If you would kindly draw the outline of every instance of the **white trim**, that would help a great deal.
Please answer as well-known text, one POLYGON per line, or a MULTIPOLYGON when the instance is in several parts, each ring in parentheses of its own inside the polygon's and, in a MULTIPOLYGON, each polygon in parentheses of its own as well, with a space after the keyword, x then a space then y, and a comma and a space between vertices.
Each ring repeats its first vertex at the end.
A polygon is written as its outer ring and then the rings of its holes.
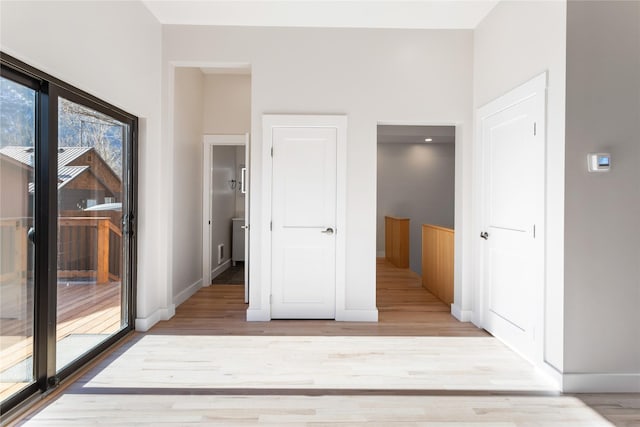
POLYGON ((558 391, 562 391, 563 385, 563 377, 561 372, 548 362, 544 361, 544 362, 540 363, 536 366, 549 380, 556 388, 558 391))
POLYGON ((167 320, 171 319, 175 314, 175 306, 173 304, 166 308, 162 308, 158 309, 148 316, 143 318, 135 318, 135 330, 139 332, 145 332, 151 329, 154 325, 160 321, 167 320))
MULTIPOLYGON (((163 104, 167 110, 167 116, 164 125, 165 132, 162 138, 165 147, 161 151, 161 163, 160 167, 163 167, 162 181, 157 184, 164 185, 166 201, 159 206, 166 206, 165 231, 165 240, 166 256, 165 260, 164 273, 167 279, 167 285, 164 294, 164 302, 159 305, 169 305, 173 300, 173 291, 174 287, 173 272, 174 250, 173 240, 174 218, 174 202, 175 198, 174 177, 174 162, 176 145, 174 132, 175 118, 175 80, 176 68, 173 64, 168 64, 167 68, 167 83, 168 87, 167 98, 167 102, 163 104)), ((156 320, 151 323, 141 320, 142 330, 146 331, 159 320, 156 320)), ((160 260, 158 268, 162 269, 162 260, 160 260)), ((138 322, 136 319, 136 329, 138 329, 138 322)), ((166 310, 160 308, 157 310, 166 310)))
POLYGON ((471 322, 471 321, 473 317, 473 311, 469 310, 462 310, 458 304, 451 304, 451 312, 452 316, 456 318, 458 321, 463 322, 471 322))
MULTIPOLYGON (((474 287, 473 311, 471 321, 481 329, 485 324, 485 312, 484 271, 483 258, 484 254, 482 242, 477 236, 483 231, 484 216, 483 193, 485 180, 483 166, 483 141, 482 128, 483 120, 515 105, 530 97, 538 95, 538 100, 542 105, 543 116, 536 118, 543 138, 543 146, 545 151, 547 138, 546 119, 547 104, 546 93, 548 85, 548 73, 545 71, 512 90, 476 110, 475 121, 475 139, 473 149, 473 163, 474 176, 472 187, 473 222, 471 235, 476 237, 472 242, 472 262, 474 287)), ((521 356, 540 367, 544 359, 545 327, 545 304, 544 295, 546 287, 546 274, 544 270, 541 275, 543 281, 539 294, 535 296, 534 306, 536 311, 535 316, 535 331, 534 354, 521 356)), ((546 271, 546 226, 545 221, 547 196, 546 187, 543 181, 543 206, 540 206, 540 222, 539 233, 543 241, 540 266, 546 271)), ((546 153, 543 152, 544 170, 547 162, 546 153)), ((543 171, 542 178, 546 181, 546 176, 543 171)))
POLYGON ((272 241, 270 227, 272 212, 272 172, 273 168, 271 155, 272 139, 272 129, 278 127, 324 127, 335 128, 337 133, 336 160, 336 290, 336 320, 340 320, 338 314, 346 311, 345 303, 346 293, 346 184, 347 169, 346 165, 347 143, 347 117, 343 115, 293 115, 263 114, 262 119, 263 132, 262 157, 263 172, 262 177, 262 213, 263 223, 261 251, 262 257, 262 267, 260 301, 251 301, 247 316, 247 321, 254 317, 253 311, 260 310, 261 314, 257 320, 264 320, 265 316, 271 318, 270 296, 271 292, 271 277, 272 241))
POLYGON ((566 393, 640 393, 640 373, 618 374, 608 374, 564 373, 563 378, 562 391, 566 393))
POLYGON ((177 295, 173 299, 173 304, 175 308, 179 306, 188 299, 194 294, 201 288, 203 283, 202 279, 200 279, 195 282, 182 291, 177 295))
POLYGON ((336 310, 336 321, 359 322, 378 322, 378 309, 372 310, 336 310))
POLYGON ((203 142, 206 146, 207 144, 211 145, 234 146, 245 146, 247 142, 247 134, 203 134, 203 142))
POLYGON ((231 261, 232 260, 228 259, 215 268, 211 270, 211 280, 215 279, 215 278, 228 269, 231 265, 231 261))
POLYGON ((246 312, 246 321, 271 321, 270 307, 269 309, 248 309, 246 312))

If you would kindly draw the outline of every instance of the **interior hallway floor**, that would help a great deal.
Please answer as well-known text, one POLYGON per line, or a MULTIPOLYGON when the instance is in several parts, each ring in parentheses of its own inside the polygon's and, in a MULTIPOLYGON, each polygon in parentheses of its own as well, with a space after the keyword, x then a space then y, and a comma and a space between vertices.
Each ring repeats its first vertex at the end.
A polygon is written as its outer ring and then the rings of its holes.
POLYGON ((535 426, 640 426, 640 394, 560 395, 546 377, 496 339, 471 325, 458 322, 448 313, 448 307, 420 287, 418 275, 378 260, 378 304, 381 319, 377 324, 324 321, 278 321, 248 324, 244 319, 246 306, 242 301, 243 286, 212 286, 202 289, 177 309, 176 317, 155 326, 149 333, 138 333, 104 359, 40 411, 29 416, 19 426, 87 426, 91 425, 182 426, 200 425, 343 426, 535 426))

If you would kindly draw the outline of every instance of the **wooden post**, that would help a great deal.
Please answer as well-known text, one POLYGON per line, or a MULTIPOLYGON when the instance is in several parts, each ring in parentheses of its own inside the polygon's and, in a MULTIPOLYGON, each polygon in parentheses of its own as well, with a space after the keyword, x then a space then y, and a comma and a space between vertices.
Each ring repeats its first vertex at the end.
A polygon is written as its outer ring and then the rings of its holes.
POLYGON ((108 283, 109 279, 109 233, 110 231, 108 219, 101 219, 98 221, 97 256, 97 276, 96 280, 98 284, 108 283))

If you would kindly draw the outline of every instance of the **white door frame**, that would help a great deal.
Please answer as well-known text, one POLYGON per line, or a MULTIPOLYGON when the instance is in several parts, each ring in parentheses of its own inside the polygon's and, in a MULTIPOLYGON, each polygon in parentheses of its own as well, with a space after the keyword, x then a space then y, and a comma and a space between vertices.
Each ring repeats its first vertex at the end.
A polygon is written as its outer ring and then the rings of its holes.
MULTIPOLYGON (((484 280, 484 247, 479 236, 485 224, 484 209, 485 174, 483 168, 484 148, 483 135, 483 120, 499 112, 511 107, 532 96, 538 96, 537 111, 542 110, 542 114, 536 117, 537 131, 542 133, 546 153, 546 109, 547 71, 537 76, 500 97, 477 109, 476 114, 475 130, 476 134, 473 161, 474 169, 473 226, 473 269, 476 280, 474 303, 474 314, 473 323, 480 327, 485 325, 486 284, 484 280)), ((534 306, 535 348, 532 363, 542 367, 544 363, 545 319, 545 305, 544 294, 546 286, 546 275, 544 270, 541 275, 542 281, 536 291, 533 302, 534 306)), ((540 220, 536 225, 538 232, 541 237, 540 266, 546 270, 545 260, 546 240, 545 208, 547 199, 546 192, 546 187, 543 182, 543 194, 544 206, 540 207, 540 220)), ((542 167, 546 169, 546 155, 542 167)))
MULTIPOLYGON (((245 186, 248 188, 250 176, 249 165, 250 141, 249 133, 244 134, 225 135, 219 134, 207 134, 203 136, 203 174, 202 213, 203 239, 202 244, 203 286, 210 286, 211 282, 211 246, 213 227, 211 216, 211 154, 213 146, 245 146, 245 166, 247 171, 245 175, 245 186)), ((248 303, 249 291, 249 285, 248 274, 250 261, 249 254, 249 193, 247 189, 245 200, 245 236, 245 303, 248 303)))
POLYGON ((271 319, 272 257, 272 239, 270 227, 272 215, 272 177, 273 167, 271 153, 273 128, 282 127, 328 127, 337 129, 336 166, 336 254, 336 320, 344 320, 345 316, 346 268, 346 163, 347 139, 347 117, 343 115, 289 115, 265 114, 262 118, 263 133, 262 156, 263 171, 262 180, 263 189, 262 194, 262 214, 264 230, 261 247, 261 260, 262 266, 261 283, 261 309, 260 318, 265 319, 271 319))

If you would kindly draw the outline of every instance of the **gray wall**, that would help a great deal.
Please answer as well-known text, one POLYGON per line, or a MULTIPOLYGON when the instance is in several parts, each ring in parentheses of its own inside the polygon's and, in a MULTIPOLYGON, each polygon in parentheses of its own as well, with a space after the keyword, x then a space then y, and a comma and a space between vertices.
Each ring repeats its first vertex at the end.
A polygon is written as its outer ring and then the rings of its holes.
POLYGON ((565 233, 565 373, 640 373, 640 2, 592 2, 570 1, 568 5, 567 50, 566 166, 565 233), (611 152, 613 161, 611 172, 601 174, 587 173, 586 158, 588 152, 611 152))
POLYGON ((454 188, 455 166, 455 144, 412 144, 386 143, 378 144, 377 153, 377 253, 384 253, 384 215, 410 218, 410 269, 421 274, 421 224, 431 224, 453 228, 454 220, 454 188))

